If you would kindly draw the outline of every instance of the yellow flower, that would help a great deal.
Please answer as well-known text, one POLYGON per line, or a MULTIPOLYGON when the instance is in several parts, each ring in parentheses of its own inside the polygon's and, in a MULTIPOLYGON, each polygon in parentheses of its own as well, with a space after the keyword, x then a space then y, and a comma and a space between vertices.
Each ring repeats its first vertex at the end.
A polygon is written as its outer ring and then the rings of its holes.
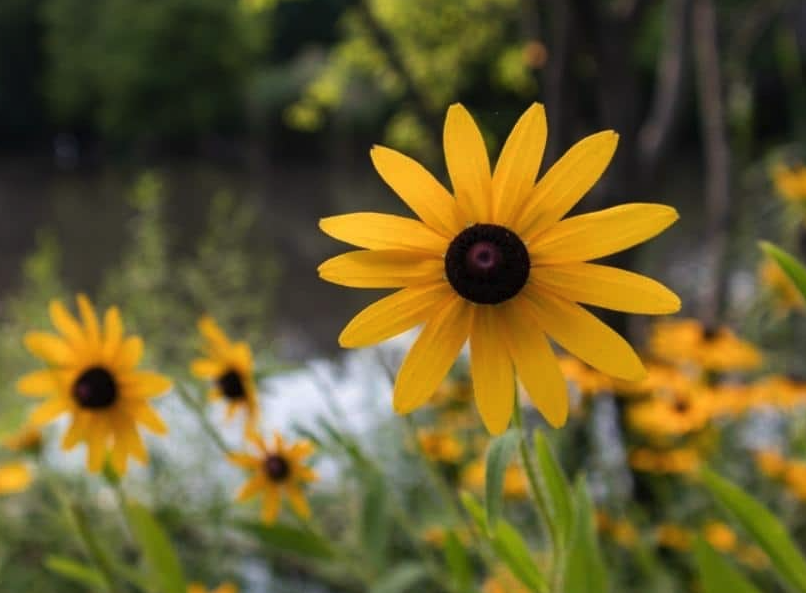
POLYGON ((39 452, 42 442, 42 434, 40 428, 29 423, 24 425, 16 432, 4 438, 1 444, 7 449, 17 452, 39 452))
POLYGON ((633 524, 627 519, 619 519, 612 522, 608 531, 613 540, 621 546, 627 548, 633 548, 640 538, 637 530, 633 524))
POLYGON ((562 374, 565 378, 575 383, 582 395, 593 396, 601 392, 606 391, 612 388, 612 380, 607 376, 586 365, 575 358, 568 356, 560 356, 558 360, 562 374))
MULTIPOLYGON (((514 460, 507 468, 504 474, 503 493, 506 498, 517 499, 525 499, 528 494, 528 485, 527 478, 523 470, 514 460)), ((475 490, 483 490, 485 483, 485 463, 483 459, 479 459, 467 465, 463 471, 461 479, 463 485, 467 488, 475 490)))
POLYGON ((806 303, 802 294, 794 284, 791 279, 781 268, 777 263, 769 259, 765 259, 759 267, 758 272, 759 281, 766 287, 774 298, 776 304, 779 310, 784 313, 794 310, 801 310, 806 309, 806 303))
POLYGON ((199 583, 190 583, 187 588, 187 593, 238 593, 238 589, 233 583, 225 583, 213 590, 207 590, 205 586, 199 583))
POLYGON ((717 550, 723 552, 732 552, 736 547, 738 542, 736 533, 724 523, 713 521, 705 525, 703 532, 703 536, 710 545, 717 550))
POLYGON ((758 403, 758 389, 754 386, 736 383, 723 383, 709 388, 711 413, 712 417, 737 416, 743 414, 758 403))
POLYGON ((23 463, 14 462, 0 465, 0 495, 19 493, 27 489, 33 480, 29 466, 23 463))
POLYGON ((787 469, 787 460, 777 450, 771 449, 758 451, 755 455, 755 461, 758 468, 761 473, 770 478, 776 479, 783 476, 787 469))
POLYGON ((109 451, 112 468, 120 475, 125 474, 129 455, 144 463, 149 458, 138 429, 138 423, 159 434, 167 433, 167 427, 151 406, 148 400, 167 391, 172 384, 164 375, 135 369, 143 355, 143 341, 135 336, 125 337, 123 324, 117 307, 108 308, 101 325, 89 300, 82 294, 77 298, 81 322, 74 318, 58 300, 50 303, 50 317, 60 335, 42 332, 29 332, 25 337, 25 345, 33 354, 47 363, 48 368, 24 376, 17 384, 17 390, 26 395, 48 398, 32 414, 31 423, 40 427, 66 412, 72 416, 72 422, 62 442, 63 449, 70 449, 80 442, 86 442, 88 453, 87 467, 92 472, 101 471, 109 451))
POLYGON ((311 511, 302 489, 305 484, 317 480, 317 474, 302 462, 313 452, 313 446, 308 440, 301 440, 287 447, 280 434, 275 432, 273 445, 269 447, 255 431, 247 429, 246 434, 247 438, 258 450, 257 456, 246 453, 231 453, 230 460, 235 464, 250 471, 254 474, 243 486, 237 495, 237 501, 243 501, 251 498, 259 493, 263 492, 262 518, 264 522, 270 524, 275 522, 280 510, 281 496, 285 495, 298 516, 308 519, 311 511))
POLYGON ((429 459, 446 463, 457 463, 461 458, 464 452, 464 447, 454 435, 446 431, 441 431, 421 429, 418 432, 417 438, 424 455, 429 459))
POLYGON ((516 577, 506 567, 500 566, 495 569, 494 574, 486 579, 483 585, 482 593, 528 593, 530 590, 516 577))
POLYGON ((705 427, 711 417, 709 403, 704 393, 695 391, 656 396, 649 400, 636 403, 629 406, 627 414, 628 422, 632 428, 642 433, 654 436, 676 436, 698 431, 705 427))
POLYGON ((792 494, 800 500, 806 500, 806 463, 802 462, 789 462, 783 477, 786 484, 792 494))
POLYGON ((669 523, 662 523, 656 528, 655 535, 658 546, 673 549, 679 551, 686 551, 690 549, 693 541, 693 535, 690 530, 677 524, 669 523))
POLYGON ((627 249, 660 233, 679 217, 672 207, 654 204, 627 204, 562 220, 601 176, 615 151, 618 136, 610 130, 589 136, 575 145, 535 184, 548 132, 543 107, 535 103, 521 117, 506 142, 492 172, 482 135, 467 110, 457 103, 449 108, 444 129, 444 150, 453 196, 416 161, 385 147, 374 147, 370 154, 378 173, 422 220, 375 213, 358 213, 321 219, 320 229, 335 238, 362 248, 327 260, 318 269, 323 280, 358 288, 403 288, 360 312, 340 334, 339 343, 348 348, 370 346, 424 323, 423 330, 403 361, 394 386, 394 410, 404 415, 428 402, 468 339, 475 400, 484 424, 493 435, 505 431, 513 411, 516 373, 535 405, 552 426, 564 425, 568 412, 567 388, 546 335, 597 370, 628 380, 640 380, 646 371, 630 344, 577 303, 636 313, 659 314, 679 311, 680 298, 659 283, 630 272, 587 262, 627 249))
POLYGON ((632 382, 617 380, 612 383, 617 395, 644 395, 659 392, 683 392, 691 389, 693 383, 691 378, 674 366, 656 363, 646 364, 647 376, 644 380, 637 382, 632 382))
POLYGON ((748 370, 757 368, 761 363, 761 356, 757 349, 749 343, 737 337, 729 328, 723 327, 713 330, 706 330, 699 321, 692 319, 663 320, 655 324, 650 339, 650 350, 658 358, 675 364, 688 363, 696 365, 703 369, 717 371, 748 370))
POLYGON ((635 449, 630 453, 629 460, 631 467, 639 471, 661 474, 689 474, 697 470, 700 466, 702 461, 700 455, 695 449, 687 447, 660 451, 647 448, 641 448, 635 449))
POLYGON ((779 194, 788 201, 799 202, 806 200, 806 167, 799 165, 789 168, 781 164, 774 167, 772 174, 774 185, 779 194))
POLYGON ((248 422, 255 422, 258 413, 257 392, 253 375, 253 357, 249 345, 244 342, 231 342, 216 322, 210 316, 203 316, 198 323, 198 328, 205 341, 204 351, 207 357, 194 360, 191 366, 192 374, 202 379, 212 380, 213 384, 208 393, 210 399, 224 399, 228 405, 228 418, 232 417, 239 406, 245 410, 248 422))
POLYGON ((781 375, 770 375, 761 379, 753 385, 754 395, 753 400, 756 406, 771 406, 783 409, 791 409, 795 407, 806 403, 806 385, 781 375))
POLYGON ((762 570, 770 566, 770 561, 767 555, 760 547, 753 545, 746 545, 740 547, 736 552, 736 556, 740 562, 756 570, 762 570))

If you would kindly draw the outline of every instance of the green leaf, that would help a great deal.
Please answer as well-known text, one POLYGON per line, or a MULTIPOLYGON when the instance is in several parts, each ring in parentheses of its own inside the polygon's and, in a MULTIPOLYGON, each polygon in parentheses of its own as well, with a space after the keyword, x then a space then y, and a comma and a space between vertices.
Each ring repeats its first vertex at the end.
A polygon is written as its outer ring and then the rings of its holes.
POLYGON ((503 504, 503 484, 505 473, 518 442, 519 434, 517 430, 511 429, 491 441, 487 454, 485 474, 485 484, 486 521, 488 529, 494 529, 501 512, 503 504))
POLYGON ((259 522, 243 521, 236 523, 238 527, 261 540, 264 544, 278 552, 316 559, 328 559, 333 557, 334 553, 329 543, 322 538, 310 531, 278 523, 267 525, 259 522))
POLYGON ((540 593, 548 591, 547 581, 543 576, 532 558, 532 553, 521 536, 513 526, 503 519, 499 520, 491 534, 487 528, 484 510, 470 493, 462 493, 461 498, 465 507, 481 533, 486 536, 497 556, 521 582, 532 591, 540 593))
POLYGON ((103 590, 107 588, 107 582, 97 570, 65 557, 56 555, 49 555, 45 560, 45 564, 46 568, 64 578, 86 586, 92 590, 103 590))
POLYGON ((598 544, 594 522, 593 508, 586 484, 584 479, 579 479, 574 489, 573 529, 569 546, 564 575, 564 593, 604 593, 608 592, 607 574, 598 544))
POLYGON ((759 245, 763 252, 774 260, 789 277, 806 299, 806 268, 795 257, 773 244, 765 241, 760 241, 759 245))
POLYGON ((559 533, 564 539, 562 546, 570 538, 573 521, 573 504, 571 490, 564 472, 556 460, 544 435, 539 431, 535 431, 533 436, 537 462, 540 473, 539 478, 547 494, 549 509, 550 519, 559 528, 552 531, 552 533, 559 533))
POLYGON ((134 538, 142 550, 144 562, 152 581, 157 584, 160 593, 186 593, 186 582, 178 556, 168 536, 158 521, 147 508, 137 502, 129 502, 126 508, 127 517, 134 538))
POLYGON ((758 589, 747 580, 724 558, 702 539, 696 542, 695 554, 698 567, 703 583, 704 593, 761 593, 758 589))
POLYGON ((387 489, 383 476, 378 471, 373 471, 368 474, 365 484, 366 488, 363 500, 363 507, 361 513, 361 537, 365 552, 371 560, 376 568, 381 569, 385 564, 390 530, 389 515, 386 511, 387 489))
POLYGON ((472 591, 473 572, 471 562, 466 549, 457 536, 453 531, 449 531, 445 543, 445 560, 457 589, 462 592, 468 592, 472 591))
POLYGON ((780 579, 800 592, 806 593, 806 561, 780 521, 758 501, 746 493, 739 487, 709 470, 705 470, 702 475, 705 484, 717 499, 739 522, 748 533, 769 557, 780 579))
POLYGON ((421 564, 409 562, 400 564, 395 568, 387 572, 385 576, 380 580, 370 589, 370 593, 407 593, 417 590, 414 586, 426 576, 427 572, 421 564))

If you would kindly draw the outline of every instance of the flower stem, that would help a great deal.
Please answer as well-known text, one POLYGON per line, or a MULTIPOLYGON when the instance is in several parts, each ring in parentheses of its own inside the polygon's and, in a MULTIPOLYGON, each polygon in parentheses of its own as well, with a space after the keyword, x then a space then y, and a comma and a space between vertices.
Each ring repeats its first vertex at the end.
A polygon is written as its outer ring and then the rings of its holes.
POLYGON ((182 400, 194 413, 197 417, 203 429, 226 457, 232 452, 217 429, 212 425, 203 408, 196 399, 190 393, 185 385, 179 381, 175 381, 175 387, 182 400))

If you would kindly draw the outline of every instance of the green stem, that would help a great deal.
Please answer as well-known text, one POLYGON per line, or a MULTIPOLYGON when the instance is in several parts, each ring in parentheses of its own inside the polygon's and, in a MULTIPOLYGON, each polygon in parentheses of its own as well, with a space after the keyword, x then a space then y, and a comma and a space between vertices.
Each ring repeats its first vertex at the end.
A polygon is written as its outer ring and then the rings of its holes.
POLYGON ((189 392, 182 382, 175 380, 175 387, 183 402, 192 410, 199 420, 203 429, 226 457, 232 452, 216 428, 212 425, 203 408, 196 399, 189 392))

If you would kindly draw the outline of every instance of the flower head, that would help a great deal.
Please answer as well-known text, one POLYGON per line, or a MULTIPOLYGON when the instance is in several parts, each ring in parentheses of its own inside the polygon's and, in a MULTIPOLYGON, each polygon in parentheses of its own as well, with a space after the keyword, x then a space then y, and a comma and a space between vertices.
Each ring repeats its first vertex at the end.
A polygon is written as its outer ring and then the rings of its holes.
POLYGON ((27 375, 19 380, 16 388, 25 395, 48 398, 33 413, 30 420, 33 425, 41 426, 66 413, 71 416, 71 424, 62 442, 63 449, 69 449, 82 442, 86 443, 88 452, 87 465, 91 472, 100 472, 109 452, 112 467, 120 476, 126 473, 129 455, 146 463, 147 452, 138 429, 139 424, 159 434, 167 432, 167 427, 151 406, 148 400, 169 390, 171 382, 163 375, 136 369, 143 355, 143 341, 137 336, 125 336, 120 314, 116 306, 108 309, 101 324, 90 301, 82 294, 77 299, 80 316, 80 323, 58 300, 50 303, 50 317, 60 335, 37 331, 26 334, 25 343, 28 350, 47 364, 47 368, 27 375))
POLYGON ((270 524, 275 522, 280 510, 281 497, 285 494, 293 510, 301 517, 306 518, 310 516, 310 508, 302 490, 305 484, 318 479, 316 473, 304 464, 304 460, 313 452, 313 446, 308 440, 301 440, 287 447, 280 433, 275 433, 273 443, 270 447, 256 431, 247 429, 247 439, 257 448, 257 454, 241 453, 230 454, 230 460, 235 464, 252 472, 251 478, 243 486, 236 497, 240 501, 248 500, 259 493, 263 492, 262 520, 270 524))
POLYGON ((33 479, 30 468, 27 464, 18 462, 12 462, 0 466, 0 495, 17 493, 27 490, 33 479))
POLYGON ((446 431, 422 429, 418 431, 417 437, 419 445, 424 455, 429 459, 449 464, 457 463, 462 457, 464 453, 464 446, 454 434, 446 431))
POLYGON ((774 184, 777 191, 783 198, 791 202, 799 202, 806 201, 806 168, 802 165, 797 165, 791 168, 779 163, 773 170, 772 175, 774 184))
POLYGON ((795 285, 792 280, 781 268, 777 263, 769 259, 765 259, 759 267, 758 272, 758 277, 761 283, 768 289, 769 293, 773 296, 776 307, 781 313, 785 313, 795 310, 802 310, 806 309, 806 303, 802 294, 795 285))
POLYGON ((678 311, 681 303, 675 294, 649 278, 589 261, 627 249, 660 233, 679 217, 672 207, 653 204, 629 204, 563 219, 600 177, 615 152, 618 136, 612 131, 599 132, 578 142, 535 184, 546 141, 547 127, 543 106, 534 104, 519 118, 492 170, 481 133, 468 112, 459 103, 449 107, 444 130, 444 149, 453 195, 417 162, 386 147, 374 147, 370 154, 378 173, 421 220, 376 213, 358 213, 321 219, 320 226, 326 234, 362 249, 331 258, 318 268, 322 279, 356 288, 396 288, 401 290, 371 305, 352 320, 338 338, 343 347, 370 346, 424 323, 422 331, 403 362, 394 385, 394 409, 406 414, 428 402, 468 339, 475 401, 487 429, 495 435, 505 431, 511 418, 515 399, 513 387, 516 373, 534 404, 552 426, 563 426, 568 414, 567 388, 547 336, 593 367, 615 377, 639 381, 646 373, 631 345, 580 305, 585 304, 633 313, 661 314, 678 311))
POLYGON ((241 406, 246 412, 247 418, 250 422, 254 422, 258 413, 257 392, 253 375, 253 359, 250 347, 244 342, 232 342, 215 321, 210 316, 203 316, 198 323, 198 328, 205 341, 204 350, 206 357, 197 359, 191 364, 191 371, 196 377, 213 381, 208 394, 211 399, 222 399, 228 403, 228 418, 241 406))

